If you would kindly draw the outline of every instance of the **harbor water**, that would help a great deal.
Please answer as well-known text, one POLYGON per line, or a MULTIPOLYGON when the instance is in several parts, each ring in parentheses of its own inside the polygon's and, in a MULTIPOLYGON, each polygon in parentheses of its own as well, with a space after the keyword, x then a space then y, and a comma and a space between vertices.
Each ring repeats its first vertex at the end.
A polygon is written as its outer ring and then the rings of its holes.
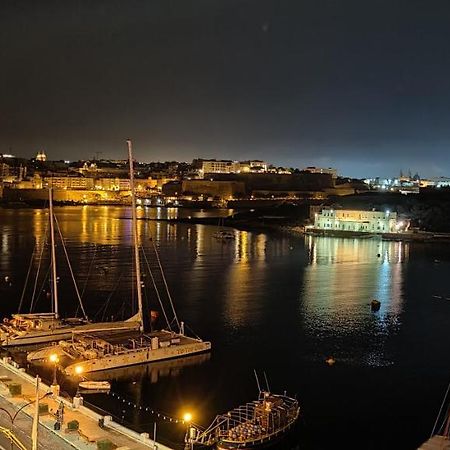
MULTIPOLYGON (((194 423, 205 426, 217 415, 256 398, 258 392, 253 372, 266 373, 272 391, 297 396, 301 406, 301 419, 289 441, 280 448, 323 449, 342 447, 364 449, 414 449, 429 437, 450 377, 449 337, 450 299, 450 247, 364 239, 329 238, 234 230, 234 239, 221 240, 214 237, 219 227, 150 220, 138 220, 139 235, 151 269, 155 269, 153 246, 158 250, 178 316, 199 336, 212 342, 212 353, 117 370, 108 374, 95 374, 95 379, 110 379, 112 386, 110 393, 85 395, 85 400, 138 430, 153 434, 155 421, 158 440, 168 444, 180 443, 187 427, 180 420, 186 411, 192 412, 194 423), (375 313, 369 305, 374 298, 382 303, 375 313), (336 361, 332 366, 326 363, 328 357, 336 361)), ((93 320, 126 318, 134 312, 136 302, 132 279, 131 212, 127 207, 84 206, 54 208, 78 287, 89 315, 93 320)), ((22 296, 22 312, 29 311, 32 298, 35 311, 49 311, 49 284, 45 280, 49 267, 48 248, 42 245, 47 232, 47 211, 42 209, 0 209, 0 312, 3 317, 16 312, 22 296), (28 274, 27 290, 21 295, 28 274)), ((60 310, 67 315, 77 314, 78 305, 62 246, 57 245, 60 310)), ((178 215, 218 215, 218 211, 199 211, 141 207, 137 215, 143 219, 174 218, 178 215)), ((148 274, 143 280, 146 309, 160 309, 148 274)), ((65 390, 73 393, 74 385, 58 374, 65 390)))

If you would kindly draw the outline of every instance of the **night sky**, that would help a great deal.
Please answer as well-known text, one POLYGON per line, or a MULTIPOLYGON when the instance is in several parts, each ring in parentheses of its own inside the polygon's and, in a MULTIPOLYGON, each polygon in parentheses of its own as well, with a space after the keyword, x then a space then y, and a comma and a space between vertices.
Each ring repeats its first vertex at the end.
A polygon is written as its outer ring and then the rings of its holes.
POLYGON ((188 160, 195 158, 264 159, 275 164, 302 168, 308 165, 337 167, 341 174, 356 177, 397 175, 401 169, 426 176, 450 175, 450 1, 304 0, 171 0, 40 1, 0 0, 0 152, 30 157, 43 148, 50 159, 70 159, 91 158, 97 151, 102 158, 124 158, 126 154, 125 138, 132 137, 137 158, 143 161, 188 160))

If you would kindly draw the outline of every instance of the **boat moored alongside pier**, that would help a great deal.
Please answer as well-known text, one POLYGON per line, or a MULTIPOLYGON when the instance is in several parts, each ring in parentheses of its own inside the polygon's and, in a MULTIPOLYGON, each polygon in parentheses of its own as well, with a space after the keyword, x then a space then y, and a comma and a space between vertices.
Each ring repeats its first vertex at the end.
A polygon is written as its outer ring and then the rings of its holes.
POLYGON ((267 391, 261 391, 257 400, 240 406, 222 415, 218 415, 207 429, 203 430, 196 426, 190 426, 185 441, 188 446, 200 445, 214 447, 218 450, 257 449, 273 445, 283 439, 298 420, 300 412, 298 400, 286 395, 273 394, 267 391))

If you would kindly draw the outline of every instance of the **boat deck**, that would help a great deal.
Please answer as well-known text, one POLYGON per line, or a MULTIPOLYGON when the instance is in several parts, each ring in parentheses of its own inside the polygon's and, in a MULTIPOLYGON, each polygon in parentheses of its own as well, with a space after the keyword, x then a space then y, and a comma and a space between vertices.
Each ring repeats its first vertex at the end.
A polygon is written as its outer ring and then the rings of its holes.
POLYGON ((85 339, 90 340, 102 341, 111 345, 122 347, 125 349, 135 349, 150 346, 152 338, 157 337, 160 342, 164 342, 171 341, 171 339, 179 339, 179 345, 187 344, 197 342, 195 338, 166 331, 158 331, 142 334, 136 330, 131 332, 126 332, 118 334, 117 333, 109 335, 106 333, 100 338, 96 336, 91 336, 87 333, 79 334, 76 337, 81 340, 85 339))

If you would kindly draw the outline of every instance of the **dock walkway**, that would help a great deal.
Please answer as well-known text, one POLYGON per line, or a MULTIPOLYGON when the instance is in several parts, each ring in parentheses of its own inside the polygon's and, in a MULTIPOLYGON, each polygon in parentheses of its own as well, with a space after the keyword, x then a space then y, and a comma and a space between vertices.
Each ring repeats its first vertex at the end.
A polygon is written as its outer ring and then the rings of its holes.
MULTIPOLYGON (((40 401, 48 405, 49 412, 40 416, 40 431, 43 426, 49 433, 45 432, 45 438, 38 448, 43 449, 51 448, 50 442, 55 440, 60 443, 52 448, 73 448, 81 450, 96 450, 98 441, 106 440, 111 442, 117 450, 173 450, 168 447, 151 439, 147 433, 139 434, 113 421, 110 416, 101 416, 85 406, 72 403, 63 397, 48 395, 40 401), (56 412, 60 404, 64 404, 64 420, 60 430, 54 430, 54 425, 56 421, 56 412), (74 420, 79 422, 79 431, 67 431, 67 423, 74 420), (101 418, 104 422, 104 426, 100 427, 99 422, 101 418)), ((29 375, 8 358, 3 358, 0 362, 0 402, 2 407, 6 401, 14 412, 29 402, 34 402, 35 396, 35 379, 29 375), (12 396, 7 385, 11 383, 21 383, 22 395, 12 396)), ((34 411, 34 405, 30 404, 21 411, 32 418, 34 411)), ((49 391, 50 387, 40 382, 40 399, 49 391)), ((30 424, 27 431, 31 430, 30 424)), ((19 429, 17 432, 20 438, 19 429)))

